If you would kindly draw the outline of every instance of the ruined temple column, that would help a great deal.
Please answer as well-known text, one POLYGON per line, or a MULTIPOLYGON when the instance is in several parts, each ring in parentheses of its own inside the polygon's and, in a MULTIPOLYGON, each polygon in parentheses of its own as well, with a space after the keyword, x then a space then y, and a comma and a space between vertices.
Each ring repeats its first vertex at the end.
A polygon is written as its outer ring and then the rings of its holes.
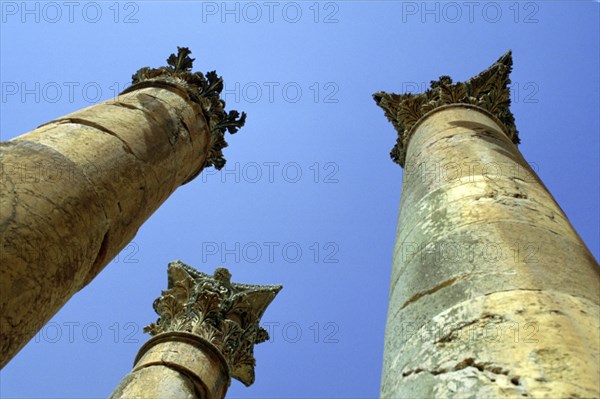
POLYGON ((213 71, 205 75, 191 72, 192 60, 188 48, 180 48, 167 59, 168 66, 155 69, 142 68, 133 77, 132 85, 116 98, 84 109, 49 122, 30 132, 0 144, 0 368, 4 366, 73 295, 88 284, 132 239, 140 227, 178 187, 190 181, 208 166, 222 167, 225 162, 221 151, 226 145, 224 131, 235 133, 245 120, 245 114, 238 115, 237 111, 224 112, 225 103, 220 99, 224 81, 213 71))
POLYGON ((463 83, 453 84, 448 75, 432 82, 430 90, 420 95, 376 93, 374 98, 399 133, 398 141, 391 155, 404 169, 396 242, 393 257, 381 392, 383 398, 529 397, 533 398, 600 397, 600 267, 542 182, 517 149, 519 140, 510 109, 509 76, 513 62, 509 51, 487 70, 463 83))
POLYGON ((254 369, 256 361, 253 356, 254 345, 268 340, 268 332, 259 326, 259 320, 282 286, 264 286, 230 283, 231 275, 227 269, 219 268, 211 277, 177 261, 168 265, 168 289, 153 303, 159 319, 145 328, 153 337, 142 346, 135 360, 133 369, 121 382, 110 397, 114 399, 121 398, 153 399, 158 398, 223 399, 230 384, 230 377, 236 378, 247 386, 255 381, 254 369))

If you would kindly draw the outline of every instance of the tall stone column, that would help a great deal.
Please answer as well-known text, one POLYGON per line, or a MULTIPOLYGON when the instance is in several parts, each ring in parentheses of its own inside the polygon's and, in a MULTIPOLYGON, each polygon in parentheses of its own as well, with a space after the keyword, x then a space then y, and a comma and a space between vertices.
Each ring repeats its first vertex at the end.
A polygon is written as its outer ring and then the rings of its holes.
POLYGON ((375 93, 374 98, 398 132, 398 141, 391 154, 394 161, 404 168, 401 199, 390 289, 381 393, 382 398, 530 397, 535 398, 596 397, 600 396, 600 267, 554 199, 517 149, 519 140, 510 109, 509 77, 512 61, 510 51, 488 69, 466 82, 453 84, 448 75, 432 82, 430 90, 418 95, 375 93))
POLYGON ((255 381, 254 369, 256 362, 253 355, 254 345, 268 340, 268 332, 259 326, 259 321, 267 307, 282 287, 278 285, 264 286, 230 283, 231 275, 227 269, 218 268, 212 276, 204 274, 176 260, 168 265, 168 288, 154 303, 154 308, 159 316, 159 320, 144 329, 154 336, 142 346, 136 358, 133 369, 121 382, 110 397, 114 399, 121 398, 153 399, 158 398, 186 398, 219 399, 224 398, 232 376, 248 386, 255 381))
POLYGON ((0 144, 0 367, 4 366, 69 299, 74 294, 89 283, 133 238, 140 227, 177 188, 193 179, 206 167, 213 165, 219 169, 224 165, 221 149, 227 145, 224 139, 225 130, 234 133, 244 124, 245 114, 238 115, 237 111, 224 112, 225 103, 220 99, 224 81, 214 73, 191 73, 193 60, 187 47, 180 49, 167 60, 168 66, 155 69, 142 68, 133 77, 132 86, 116 98, 84 109, 49 122, 30 132, 0 144))

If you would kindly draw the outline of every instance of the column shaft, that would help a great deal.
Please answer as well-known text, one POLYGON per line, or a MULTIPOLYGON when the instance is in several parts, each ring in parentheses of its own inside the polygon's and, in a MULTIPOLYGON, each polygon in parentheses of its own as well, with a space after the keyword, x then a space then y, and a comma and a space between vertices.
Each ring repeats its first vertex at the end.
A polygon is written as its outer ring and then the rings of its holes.
POLYGON ((394 250, 381 395, 386 398, 421 397, 591 397, 599 394, 600 268, 551 195, 511 141, 503 124, 486 110, 472 105, 455 104, 439 107, 422 117, 412 129, 406 156, 397 238, 394 250))
POLYGON ((187 49, 179 47, 179 56, 172 55, 167 62, 172 66, 155 69, 143 68, 134 76, 133 86, 116 98, 61 117, 17 138, 0 144, 0 189, 2 194, 0 204, 0 368, 4 366, 69 299, 74 294, 88 284, 131 240, 144 222, 178 187, 194 178, 206 166, 214 165, 218 168, 225 164, 220 149, 226 145, 223 136, 225 129, 233 133, 244 123, 244 114, 239 121, 236 110, 226 114, 219 96, 223 86, 216 74, 191 74, 192 60, 187 49))
POLYGON ((158 335, 154 337, 144 345, 140 351, 133 370, 124 378, 112 394, 110 399, 131 398, 145 399, 166 398, 223 399, 230 383, 228 367, 225 360, 216 347, 194 334, 172 332, 158 335))

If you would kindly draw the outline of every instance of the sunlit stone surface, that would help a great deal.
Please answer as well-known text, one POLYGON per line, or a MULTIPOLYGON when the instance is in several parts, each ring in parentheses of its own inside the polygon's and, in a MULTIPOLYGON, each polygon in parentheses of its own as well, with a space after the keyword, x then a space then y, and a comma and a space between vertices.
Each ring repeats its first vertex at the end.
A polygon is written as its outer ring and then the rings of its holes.
POLYGON ((402 196, 393 258, 381 393, 382 398, 499 398, 530 397, 537 398, 600 397, 600 289, 599 266, 558 205, 516 147, 519 139, 509 107, 509 75, 512 63, 509 52, 492 67, 464 83, 453 84, 448 76, 432 83, 432 89, 421 95, 376 93, 374 97, 399 132, 398 142, 391 155, 404 169, 402 196))

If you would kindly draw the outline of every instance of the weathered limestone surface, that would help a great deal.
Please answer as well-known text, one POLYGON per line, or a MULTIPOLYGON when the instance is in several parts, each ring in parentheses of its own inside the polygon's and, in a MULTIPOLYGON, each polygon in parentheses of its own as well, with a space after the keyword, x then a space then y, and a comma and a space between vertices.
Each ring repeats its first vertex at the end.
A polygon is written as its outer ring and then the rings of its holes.
POLYGON ((147 395, 148 392, 161 392, 164 398, 173 398, 190 399, 207 398, 206 394, 198 392, 193 381, 184 374, 163 364, 159 364, 140 369, 128 374, 120 387, 112 395, 112 397, 131 398, 159 398, 156 396, 147 395), (144 381, 144 383, 135 384, 134 381, 144 381))
POLYGON ((140 351, 133 370, 123 379, 110 398, 146 398, 150 399, 159 398, 224 398, 230 382, 228 366, 218 349, 197 335, 186 333, 165 333, 156 336, 146 343, 140 351))
MULTIPOLYGON (((409 129, 398 129, 401 135, 394 157, 405 167, 396 243, 394 249, 381 394, 385 398, 490 398, 531 397, 535 398, 600 397, 600 268, 556 202, 515 146, 518 141, 514 127, 500 121, 498 110, 454 94, 450 80, 446 82, 450 100, 441 101, 409 123, 409 129)), ((399 121, 407 122, 394 110, 410 108, 411 103, 399 106, 400 99, 387 97, 394 105, 382 104, 399 121)), ((509 68, 496 73, 498 82, 488 79, 501 92, 508 82, 509 68)), ((380 104, 387 94, 377 93, 376 98, 380 104)), ((478 98, 491 91, 482 89, 478 98)))
POLYGON ((197 176, 204 167, 214 165, 219 168, 225 163, 220 150, 226 145, 223 136, 226 129, 233 133, 244 123, 245 114, 240 118, 235 110, 226 115, 219 93, 222 89, 222 80, 214 74, 191 74, 192 60, 187 49, 181 49, 169 58, 169 67, 154 69, 144 68, 134 75, 133 85, 123 94, 112 100, 66 115, 12 140, 0 143, 1 176, 0 231, 0 367, 4 366, 21 348, 67 301, 71 296, 86 285, 125 247, 148 217, 180 186, 197 176))
POLYGON ((267 307, 282 287, 277 285, 263 286, 231 283, 228 269, 218 268, 212 276, 201 273, 177 260, 169 264, 169 287, 154 303, 154 309, 161 317, 144 329, 154 336, 142 346, 135 361, 134 368, 120 383, 110 398, 133 398, 144 399, 167 398, 194 398, 223 399, 230 384, 230 376, 249 386, 255 381, 254 369, 256 362, 253 355, 254 345, 268 340, 268 332, 259 326, 259 321, 267 307))

